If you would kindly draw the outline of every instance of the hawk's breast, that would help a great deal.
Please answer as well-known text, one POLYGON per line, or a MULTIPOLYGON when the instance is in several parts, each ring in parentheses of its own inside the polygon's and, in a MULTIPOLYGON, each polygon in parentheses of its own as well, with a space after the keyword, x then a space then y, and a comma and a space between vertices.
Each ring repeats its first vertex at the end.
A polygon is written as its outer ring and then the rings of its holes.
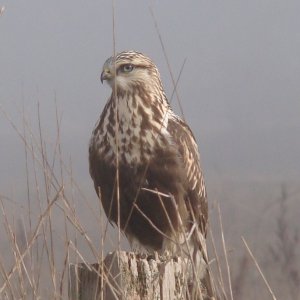
POLYGON ((109 103, 108 107, 104 110, 99 122, 97 124, 92 137, 91 146, 95 148, 99 156, 108 162, 114 164, 118 155, 120 161, 128 165, 142 164, 147 163, 154 154, 156 147, 165 147, 169 140, 169 135, 166 129, 167 125, 168 116, 166 115, 163 122, 157 122, 155 116, 150 108, 143 104, 139 96, 135 95, 134 97, 118 98, 117 103, 117 110, 114 102, 109 103))

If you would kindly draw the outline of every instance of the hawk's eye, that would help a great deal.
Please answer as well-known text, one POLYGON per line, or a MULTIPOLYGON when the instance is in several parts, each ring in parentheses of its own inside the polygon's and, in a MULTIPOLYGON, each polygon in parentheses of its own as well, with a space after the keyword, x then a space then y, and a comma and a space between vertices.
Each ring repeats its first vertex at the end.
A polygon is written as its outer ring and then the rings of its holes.
POLYGON ((120 67, 120 68, 122 72, 127 73, 131 72, 134 68, 135 67, 131 64, 125 64, 120 67))

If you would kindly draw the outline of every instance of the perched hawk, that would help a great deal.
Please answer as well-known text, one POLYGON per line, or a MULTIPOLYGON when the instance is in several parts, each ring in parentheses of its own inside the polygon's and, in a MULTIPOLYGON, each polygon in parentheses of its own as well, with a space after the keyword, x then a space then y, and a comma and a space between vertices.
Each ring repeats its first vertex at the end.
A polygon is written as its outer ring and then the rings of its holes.
POLYGON ((201 278, 205 278, 207 261, 205 238, 207 229, 208 211, 205 186, 199 162, 199 154, 195 139, 188 125, 173 112, 169 104, 162 85, 158 69, 150 59, 141 53, 130 51, 126 51, 108 59, 104 64, 101 76, 101 81, 107 81, 112 88, 112 92, 96 125, 91 138, 89 149, 90 174, 93 179, 96 191, 101 200, 108 219, 119 226, 126 235, 130 242, 136 242, 150 251, 157 251, 161 253, 167 250, 172 253, 180 255, 189 253, 197 267, 202 265, 201 278))

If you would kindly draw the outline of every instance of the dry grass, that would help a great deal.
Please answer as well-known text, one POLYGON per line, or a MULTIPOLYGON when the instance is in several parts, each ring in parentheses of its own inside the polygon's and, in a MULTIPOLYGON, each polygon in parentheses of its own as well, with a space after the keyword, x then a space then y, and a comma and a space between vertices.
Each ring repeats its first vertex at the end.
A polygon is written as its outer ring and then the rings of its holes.
POLYGON ((60 140, 60 120, 57 112, 56 116, 57 132, 52 145, 43 138, 42 122, 38 112, 38 129, 35 134, 24 115, 23 120, 23 129, 18 128, 7 114, 3 112, 6 117, 24 144, 26 175, 26 188, 23 193, 24 197, 19 203, 1 194, 0 202, 2 225, 6 232, 1 232, 1 245, 7 245, 6 256, 0 256, 0 299, 27 299, 31 297, 35 299, 47 297, 53 299, 66 299, 68 267, 70 262, 89 261, 100 262, 103 257, 103 247, 99 246, 98 238, 94 241, 89 235, 84 223, 80 218, 80 210, 88 211, 94 223, 101 233, 102 246, 105 242, 113 244, 107 232, 107 222, 99 212, 101 207, 95 208, 96 203, 90 203, 85 197, 73 176, 71 167, 64 163, 60 140), (76 208, 77 200, 81 203, 78 209, 76 208), (73 199, 76 193, 76 200, 73 199))
MULTIPOLYGON (((0 258, 0 299, 68 299, 68 267, 70 263, 85 263, 89 268, 91 262, 101 264, 105 255, 105 249, 124 249, 118 232, 117 238, 112 239, 109 230, 108 222, 104 215, 96 196, 89 199, 85 196, 73 175, 72 164, 65 163, 61 141, 61 118, 56 108, 56 133, 51 143, 45 140, 42 122, 38 108, 37 127, 36 133, 23 112, 23 127, 19 129, 6 112, 2 111, 24 145, 26 175, 24 179, 26 186, 20 203, 3 195, 0 196, 0 203, 2 226, 5 236, 1 241, 1 245, 6 245, 5 256, 1 251, 0 258), (99 237, 95 238, 94 233, 88 229, 87 219, 80 215, 83 210, 88 211, 94 230, 99 237)), ((225 238, 220 208, 218 206, 219 234, 215 228, 210 233, 213 249, 210 255, 210 267, 213 271, 215 285, 220 299, 243 299, 243 282, 247 275, 245 271, 249 266, 250 262, 246 255, 249 255, 260 274, 272 298, 276 299, 275 294, 258 262, 245 239, 243 241, 247 250, 241 263, 239 274, 236 279, 232 281, 230 255, 225 238)), ((280 212, 277 218, 277 247, 271 245, 269 251, 272 259, 278 263, 289 280, 290 286, 291 299, 297 299, 298 294, 299 272, 293 263, 297 258, 298 230, 292 231, 289 227, 287 215, 287 192, 283 187, 281 196, 278 201, 280 212)))
MULTIPOLYGON (((102 264, 104 254, 104 245, 109 244, 111 249, 123 248, 119 239, 112 241, 108 232, 108 221, 104 218, 99 202, 98 212, 94 210, 96 197, 92 198, 93 203, 87 200, 73 175, 71 166, 67 166, 63 159, 63 153, 60 140, 61 124, 59 115, 56 109, 56 122, 57 128, 51 153, 49 144, 43 137, 42 121, 38 112, 38 129, 35 135, 27 119, 23 116, 23 128, 19 129, 4 111, 6 117, 24 144, 26 175, 26 191, 21 205, 4 196, 0 198, 1 211, 6 237, 1 243, 7 245, 10 253, 9 258, 0 255, 0 299, 24 299, 35 298, 67 299, 68 267, 70 263, 84 262, 90 267, 90 262, 102 264), (88 210, 93 219, 95 230, 100 234, 100 239, 95 240, 90 236, 85 223, 80 216, 80 210, 88 210), (80 207, 74 197, 75 193, 79 199, 80 207)), ((228 256, 229 252, 226 245, 220 209, 218 209, 219 222, 222 247, 216 247, 214 241, 214 234, 210 234, 215 249, 214 254, 210 253, 211 269, 216 269, 214 280, 220 299, 234 299, 231 280, 230 262, 228 256)), ((256 266, 259 266, 251 251, 247 248, 256 266)), ((275 300, 273 290, 268 286, 270 292, 275 300)), ((281 219, 280 224, 284 223, 281 219)), ((279 236, 284 237, 283 233, 279 236)))

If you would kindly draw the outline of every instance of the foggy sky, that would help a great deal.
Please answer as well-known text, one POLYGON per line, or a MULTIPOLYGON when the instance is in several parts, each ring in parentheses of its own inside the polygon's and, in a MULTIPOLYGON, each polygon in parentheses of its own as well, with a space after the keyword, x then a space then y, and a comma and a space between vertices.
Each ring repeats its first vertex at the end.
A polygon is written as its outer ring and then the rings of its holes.
MULTIPOLYGON (((299 15, 300 4, 299 0, 275 1, 138 1, 115 1, 116 52, 133 49, 150 55, 159 68, 167 95, 172 95, 173 85, 149 8, 153 8, 175 79, 185 59, 186 63, 178 87, 178 91, 186 119, 194 132, 200 148, 202 165, 207 179, 221 180, 225 178, 254 179, 299 180, 300 168, 300 23, 299 15)), ((67 158, 71 157, 76 176, 89 182, 87 154, 88 143, 92 129, 110 93, 110 87, 101 84, 99 78, 103 62, 113 53, 112 22, 112 1, 62 1, 54 0, 48 1, 30 0, 24 1, 0 0, 0 4, 7 8, 0 18, 0 102, 3 110, 10 114, 14 122, 21 128, 23 106, 34 130, 37 130, 37 101, 40 105, 42 125, 46 138, 54 144, 56 127, 54 98, 62 117, 61 129, 63 150, 67 158)), ((21 184, 24 179, 24 146, 5 117, 0 112, 0 189, 2 193, 13 181, 21 184)), ((178 113, 178 107, 175 98, 171 104, 178 113)))

